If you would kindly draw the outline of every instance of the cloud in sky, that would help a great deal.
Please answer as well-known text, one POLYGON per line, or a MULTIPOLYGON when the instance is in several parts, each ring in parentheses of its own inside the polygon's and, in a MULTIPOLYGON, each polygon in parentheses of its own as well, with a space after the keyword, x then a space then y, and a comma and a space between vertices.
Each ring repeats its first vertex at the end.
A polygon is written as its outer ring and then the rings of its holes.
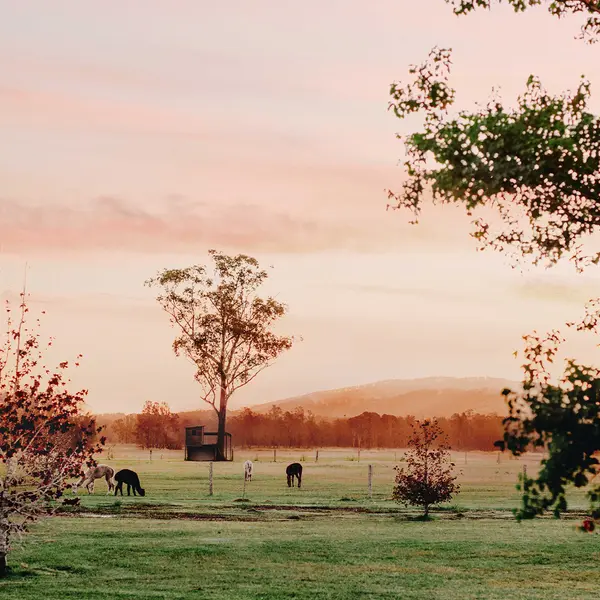
MULTIPOLYGON (((3 252, 22 254, 33 252, 110 249, 149 252, 186 252, 214 247, 232 248, 252 252, 274 252, 281 253, 314 252, 336 249, 357 250, 388 250, 404 240, 399 236, 394 217, 388 214, 383 231, 374 223, 370 224, 335 214, 327 218, 297 215, 283 209, 270 208, 256 204, 217 204, 193 203, 174 198, 157 210, 148 210, 139 205, 113 197, 102 197, 76 207, 63 205, 34 205, 0 199, 0 245, 3 252)), ((413 228, 415 240, 423 232, 413 228)))
POLYGON ((573 281, 569 282, 533 280, 525 282, 514 287, 516 295, 528 300, 577 305, 580 309, 587 300, 600 296, 600 286, 596 283, 588 281, 573 281))
POLYGON ((41 89, 37 87, 9 85, 0 85, 0 105, 2 112, 0 123, 8 126, 16 124, 26 128, 43 127, 56 131, 75 126, 88 129, 112 128, 113 130, 130 131, 149 129, 154 123, 154 130, 160 132, 162 126, 173 127, 175 111, 160 110, 145 103, 137 103, 130 101, 117 101, 102 100, 94 96, 69 92, 41 89))
MULTIPOLYGON (((381 284, 377 285, 369 284, 358 284, 354 285, 347 285, 346 287, 354 291, 369 294, 379 294, 395 296, 405 296, 413 298, 425 298, 429 299, 433 296, 440 296, 440 290, 432 288, 404 287, 400 285, 387 285, 381 284)), ((462 302, 465 298, 465 292, 454 290, 446 290, 441 293, 444 300, 462 302)))

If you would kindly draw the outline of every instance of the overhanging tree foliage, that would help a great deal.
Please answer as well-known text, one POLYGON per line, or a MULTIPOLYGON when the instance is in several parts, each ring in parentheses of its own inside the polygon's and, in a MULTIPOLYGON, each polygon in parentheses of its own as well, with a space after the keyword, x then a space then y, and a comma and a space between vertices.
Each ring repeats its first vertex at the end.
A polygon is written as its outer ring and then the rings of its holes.
POLYGON ((545 449, 549 453, 542 461, 541 468, 536 477, 520 476, 520 488, 522 492, 522 505, 515 513, 518 519, 531 518, 550 510, 557 516, 567 509, 566 492, 569 485, 573 484, 578 488, 590 485, 587 494, 590 500, 593 516, 600 516, 600 482, 594 483, 600 463, 597 456, 600 449, 600 369, 579 365, 573 360, 567 360, 564 373, 557 385, 552 385, 549 369, 555 358, 563 338, 556 330, 544 336, 534 335, 525 336, 525 351, 526 359, 523 391, 518 393, 507 389, 503 392, 507 400, 510 415, 504 419, 505 432, 502 440, 496 443, 502 450, 507 449, 517 456, 531 449, 545 449))
POLYGON ((425 116, 423 129, 405 138, 407 178, 399 193, 388 192, 390 203, 396 208, 409 208, 418 219, 423 203, 431 196, 433 202, 462 204, 470 216, 480 208, 493 209, 501 218, 503 226, 496 230, 483 216, 474 220, 476 229, 472 235, 483 244, 501 251, 513 248, 537 262, 546 261, 552 265, 567 255, 581 268, 600 259, 599 252, 584 253, 583 241, 600 227, 600 118, 586 110, 590 94, 590 83, 583 80, 575 93, 552 95, 545 91, 540 81, 531 75, 516 108, 507 107, 497 98, 477 110, 448 115, 456 94, 449 84, 450 50, 435 48, 426 63, 409 69, 415 80, 406 85, 392 84, 390 107, 399 119, 420 111, 425 116))
POLYGON ((175 353, 186 357, 196 368, 195 378, 202 386, 202 400, 213 406, 218 418, 218 459, 224 459, 225 430, 228 400, 236 390, 248 384, 283 352, 292 347, 293 337, 277 336, 271 329, 275 322, 286 314, 286 306, 271 297, 261 299, 256 292, 268 277, 267 271, 261 269, 257 260, 244 254, 229 256, 211 249, 209 253, 214 263, 212 270, 203 264, 183 269, 166 269, 145 283, 150 286, 157 286, 163 290, 156 298, 170 318, 171 322, 180 332, 173 344, 175 353))
MULTIPOLYGON (((474 236, 484 247, 515 251, 515 257, 525 257, 551 266, 568 257, 580 271, 600 261, 600 254, 594 244, 600 221, 600 119, 589 110, 590 84, 583 78, 574 92, 550 95, 535 76, 530 76, 515 108, 508 107, 496 96, 474 110, 451 113, 456 95, 449 83, 451 51, 435 48, 425 63, 410 68, 412 79, 408 84, 395 83, 391 87, 390 107, 400 119, 418 113, 424 115, 423 128, 405 138, 407 179, 399 193, 388 192, 391 207, 413 211, 416 223, 424 202, 461 204, 470 216, 485 208, 500 217, 498 226, 480 215, 474 218, 474 236)), ((525 375, 522 392, 504 391, 509 404, 509 417, 504 421, 505 435, 499 445, 518 455, 531 447, 544 447, 549 452, 536 478, 522 477, 523 505, 516 515, 520 518, 532 517, 551 508, 557 515, 567 507, 565 492, 568 485, 585 486, 597 476, 600 447, 600 371, 568 359, 563 377, 553 386, 547 368, 554 359, 563 338, 557 330, 545 336, 525 336, 525 375)), ((600 1, 572 0, 545 2, 534 0, 507 0, 517 12, 542 3, 556 16, 580 12, 589 15, 582 32, 592 41, 600 34, 600 1)), ((600 303, 599 299, 589 301, 583 321, 566 326, 597 332, 600 303)), ((480 8, 489 8, 495 3, 488 0, 445 0, 454 6, 455 14, 465 14, 480 8)), ((600 485, 588 492, 595 516, 600 505, 600 485)))
MULTIPOLYGON (((544 5, 551 14, 560 18, 566 15, 581 13, 588 16, 581 30, 581 38, 587 39, 591 43, 596 42, 600 33, 600 0, 506 0, 508 4, 517 12, 523 12, 533 6, 544 5)), ((454 13, 458 15, 464 15, 480 8, 490 9, 493 4, 501 4, 502 0, 466 0, 444 0, 454 7, 454 13)))

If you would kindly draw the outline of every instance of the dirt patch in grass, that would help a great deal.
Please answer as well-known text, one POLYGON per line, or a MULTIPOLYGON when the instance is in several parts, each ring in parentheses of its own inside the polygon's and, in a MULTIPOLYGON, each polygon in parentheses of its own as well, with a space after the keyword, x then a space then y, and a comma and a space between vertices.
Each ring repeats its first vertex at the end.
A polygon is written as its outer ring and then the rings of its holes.
MULTIPOLYGON (((391 518, 397 521, 415 522, 422 519, 420 512, 400 509, 390 510, 360 506, 287 505, 283 504, 245 504, 217 506, 193 511, 174 510, 175 505, 156 505, 146 504, 115 507, 111 506, 90 508, 83 508, 79 510, 59 511, 55 515, 65 517, 100 518, 123 518, 169 520, 250 522, 268 521, 311 520, 327 518, 369 514, 379 518, 391 518)), ((442 510, 430 512, 431 520, 441 521, 462 520, 514 520, 514 514, 508 510, 462 510, 458 511, 442 510)), ((586 513, 582 511, 570 511, 561 518, 568 520, 582 519, 586 513)), ((552 515, 537 518, 552 519, 552 515)))
POLYGON ((77 518, 77 517, 86 518, 100 518, 105 517, 135 519, 172 520, 205 521, 258 521, 265 520, 258 517, 247 514, 192 513, 186 512, 154 511, 132 511, 128 510, 118 515, 114 514, 107 515, 99 512, 71 513, 70 514, 58 513, 54 516, 60 517, 77 518))

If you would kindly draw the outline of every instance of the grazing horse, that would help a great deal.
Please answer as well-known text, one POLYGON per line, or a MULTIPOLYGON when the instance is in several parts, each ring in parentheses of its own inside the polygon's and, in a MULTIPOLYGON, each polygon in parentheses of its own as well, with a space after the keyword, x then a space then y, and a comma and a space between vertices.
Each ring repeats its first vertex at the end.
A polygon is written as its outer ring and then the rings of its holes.
POLYGON ((128 469, 123 469, 116 473, 114 477, 117 484, 115 490, 115 497, 120 490, 122 497, 123 495, 123 483, 127 484, 127 494, 130 496, 131 487, 133 490, 134 496, 136 496, 136 491, 141 497, 145 496, 145 490, 141 487, 139 478, 136 472, 128 469))
POLYGON ((293 463, 287 466, 286 471, 288 487, 294 487, 294 477, 297 477, 298 487, 299 489, 301 487, 302 471, 303 469, 301 463, 293 463))
POLYGON ((94 481, 97 479, 105 478, 108 485, 108 490, 107 494, 110 494, 113 488, 115 487, 112 479, 114 475, 114 469, 107 465, 102 464, 89 468, 73 486, 73 493, 76 494, 79 486, 84 485, 90 494, 94 492, 94 481))
POLYGON ((244 463, 244 477, 245 481, 251 481, 252 479, 253 468, 253 464, 251 460, 246 460, 244 463))

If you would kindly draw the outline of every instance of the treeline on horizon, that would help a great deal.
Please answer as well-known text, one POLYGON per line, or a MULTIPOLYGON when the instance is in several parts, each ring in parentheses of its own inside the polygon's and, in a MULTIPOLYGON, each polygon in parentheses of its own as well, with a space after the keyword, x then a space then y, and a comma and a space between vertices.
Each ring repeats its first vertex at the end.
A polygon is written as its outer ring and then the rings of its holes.
MULTIPOLYGON (((350 418, 327 418, 319 417, 299 407, 292 411, 285 411, 275 405, 268 413, 260 414, 247 408, 230 416, 227 422, 227 431, 232 434, 234 448, 265 447, 297 448, 346 447, 369 449, 406 447, 412 431, 411 425, 417 420, 414 416, 402 417, 372 412, 366 412, 350 418)), ((142 448, 182 449, 185 441, 185 427, 204 425, 207 431, 216 431, 216 417, 212 411, 201 411, 177 414, 170 411, 168 405, 148 402, 141 414, 131 414, 108 422, 100 416, 98 422, 105 425, 104 433, 109 443, 136 444, 142 448)), ((495 442, 503 436, 502 417, 494 414, 480 414, 468 411, 448 417, 439 417, 438 421, 453 450, 470 450, 493 451, 495 442)))

